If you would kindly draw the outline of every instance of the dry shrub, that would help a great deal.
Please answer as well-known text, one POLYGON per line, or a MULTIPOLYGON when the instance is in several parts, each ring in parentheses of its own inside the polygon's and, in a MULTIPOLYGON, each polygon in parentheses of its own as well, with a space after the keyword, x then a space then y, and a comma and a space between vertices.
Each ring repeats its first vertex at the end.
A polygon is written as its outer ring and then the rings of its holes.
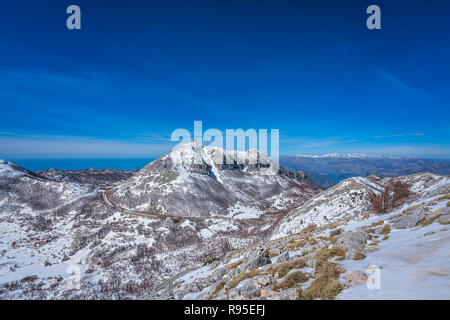
POLYGON ((366 255, 363 253, 359 251, 354 255, 353 260, 362 260, 366 258, 366 255))
POLYGON ((315 258, 318 260, 327 260, 334 257, 338 256, 340 258, 336 258, 339 260, 343 260, 345 259, 346 251, 343 247, 339 246, 335 246, 330 249, 326 247, 325 247, 321 249, 315 254, 315 258))
POLYGON ((309 233, 315 230, 317 226, 315 225, 317 224, 311 223, 307 225, 301 232, 303 234, 309 233))
POLYGON ((227 267, 227 271, 229 271, 236 268, 244 262, 244 259, 238 261, 234 263, 233 263, 227 267))
POLYGON ((388 236, 391 231, 390 224, 385 224, 380 233, 384 235, 383 240, 386 240, 390 237, 388 236))
POLYGON ((382 234, 386 235, 389 234, 391 230, 390 225, 391 224, 387 224, 382 228, 381 233, 382 234))
POLYGON ((300 271, 296 271, 289 273, 283 280, 283 281, 275 286, 275 290, 285 290, 296 287, 301 283, 308 281, 309 277, 308 275, 300 271))
POLYGON ((399 205, 406 199, 411 195, 410 186, 409 184, 401 181, 397 181, 390 183, 393 194, 392 193, 393 206, 395 207, 399 205))
POLYGON ((443 195, 436 199, 439 201, 442 200, 450 200, 450 194, 447 194, 443 195))
POLYGON ((278 254, 277 254, 271 250, 269 250, 269 257, 272 258, 278 256, 278 254))
POLYGON ((428 218, 423 219, 420 224, 422 226, 427 226, 431 224, 441 216, 441 214, 438 214, 434 215, 428 218))
POLYGON ((335 244, 337 242, 337 238, 334 236, 331 236, 327 237, 323 237, 320 239, 324 240, 329 241, 333 244, 335 244))
POLYGON ((410 186, 409 184, 400 181, 396 181, 390 180, 387 184, 379 194, 373 192, 369 193, 369 197, 371 204, 372 209, 375 213, 380 214, 387 213, 391 209, 396 207, 402 203, 407 198, 411 195, 410 186))
POLYGON ((373 227, 383 225, 384 221, 382 220, 380 220, 380 221, 372 223, 371 226, 373 227))
POLYGON ((210 300, 211 300, 217 297, 219 292, 224 288, 226 282, 222 280, 222 281, 219 282, 216 286, 214 292, 207 298, 210 300))
POLYGON ((333 230, 330 232, 330 236, 336 236, 342 233, 342 229, 340 228, 333 230))
POLYGON ((306 267, 306 263, 305 262, 302 258, 298 258, 298 259, 292 261, 288 261, 271 267, 269 271, 273 277, 274 275, 278 273, 279 278, 283 278, 287 274, 293 269, 300 269, 306 267))
POLYGON ((260 274, 260 270, 259 269, 255 269, 255 270, 243 273, 241 273, 234 278, 231 282, 229 286, 229 289, 235 288, 240 282, 246 279, 254 277, 260 274))

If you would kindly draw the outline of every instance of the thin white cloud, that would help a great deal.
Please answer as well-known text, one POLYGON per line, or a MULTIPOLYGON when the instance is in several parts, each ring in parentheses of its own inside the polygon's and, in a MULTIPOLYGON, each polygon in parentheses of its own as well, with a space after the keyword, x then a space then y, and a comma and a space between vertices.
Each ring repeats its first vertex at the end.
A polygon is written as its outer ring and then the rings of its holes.
POLYGON ((432 94, 428 93, 424 90, 420 88, 413 87, 407 84, 406 83, 395 76, 390 72, 386 70, 380 70, 379 72, 384 79, 386 80, 392 85, 413 96, 420 97, 436 97, 432 94))
POLYGON ((413 136, 417 137, 421 136, 424 136, 424 133, 401 133, 403 134, 399 134, 383 135, 375 136, 373 137, 377 139, 388 138, 404 137, 413 136))

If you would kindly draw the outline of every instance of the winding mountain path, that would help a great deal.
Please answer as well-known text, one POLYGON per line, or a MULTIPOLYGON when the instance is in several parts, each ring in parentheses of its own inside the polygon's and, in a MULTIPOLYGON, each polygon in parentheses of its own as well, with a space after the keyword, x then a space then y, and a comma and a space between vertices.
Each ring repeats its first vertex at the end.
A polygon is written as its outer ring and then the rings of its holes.
POLYGON ((107 195, 106 191, 102 191, 102 195, 105 203, 109 206, 119 210, 125 213, 153 219, 167 219, 165 218, 177 219, 188 220, 199 221, 211 219, 215 219, 226 220, 231 221, 236 219, 225 217, 220 216, 198 217, 178 216, 158 214, 156 213, 151 213, 132 210, 120 207, 111 202, 107 195))

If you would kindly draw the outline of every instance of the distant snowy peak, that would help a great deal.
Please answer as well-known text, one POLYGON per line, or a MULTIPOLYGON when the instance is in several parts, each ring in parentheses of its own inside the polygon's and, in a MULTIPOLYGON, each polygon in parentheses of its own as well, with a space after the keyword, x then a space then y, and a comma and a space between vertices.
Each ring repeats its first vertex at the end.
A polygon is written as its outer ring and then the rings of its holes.
POLYGON ((330 153, 332 154, 316 155, 297 154, 296 157, 313 158, 350 158, 354 159, 373 158, 397 158, 399 157, 383 156, 379 155, 359 154, 346 154, 330 153))

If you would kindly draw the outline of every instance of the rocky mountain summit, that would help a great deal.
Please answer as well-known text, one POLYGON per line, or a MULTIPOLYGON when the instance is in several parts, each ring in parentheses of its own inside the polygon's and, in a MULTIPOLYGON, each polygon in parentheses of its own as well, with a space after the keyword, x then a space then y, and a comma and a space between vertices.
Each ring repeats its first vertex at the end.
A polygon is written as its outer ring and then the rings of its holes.
POLYGON ((193 141, 193 143, 178 145, 169 153, 151 163, 135 174, 125 182, 108 191, 107 195, 112 203, 126 209, 144 212, 166 214, 177 216, 226 216, 232 218, 256 218, 264 213, 280 211, 301 203, 321 190, 304 173, 291 171, 282 168, 262 154, 255 150, 238 152, 203 146, 193 141))

